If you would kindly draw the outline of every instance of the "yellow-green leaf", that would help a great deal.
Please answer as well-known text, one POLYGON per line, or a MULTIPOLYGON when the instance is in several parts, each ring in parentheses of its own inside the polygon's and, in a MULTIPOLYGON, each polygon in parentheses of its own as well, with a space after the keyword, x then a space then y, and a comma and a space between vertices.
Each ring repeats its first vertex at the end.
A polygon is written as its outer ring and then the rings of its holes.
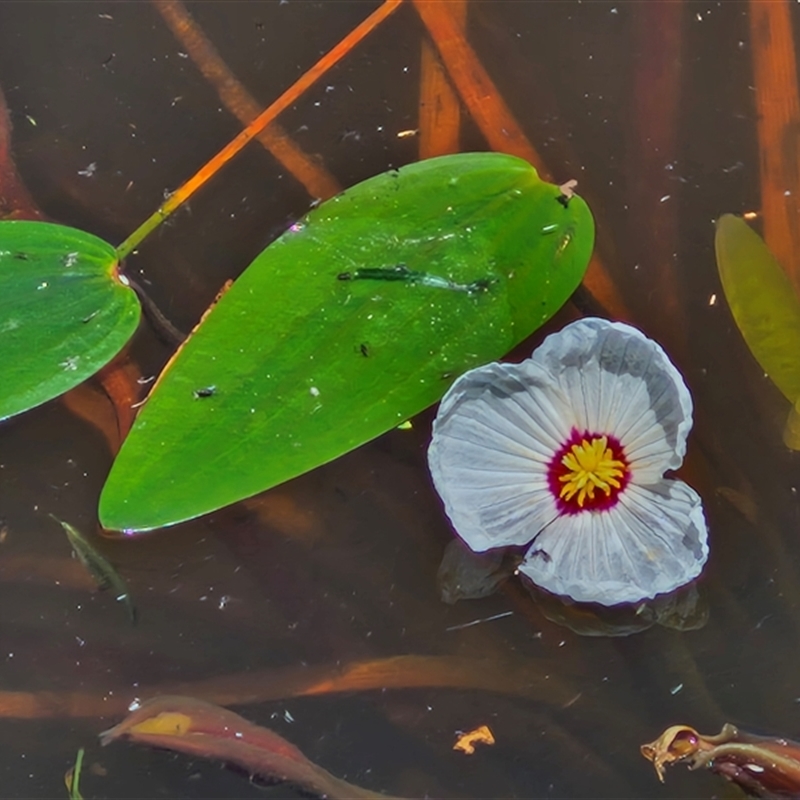
POLYGON ((760 236, 740 217, 728 214, 718 219, 715 240, 717 264, 725 296, 735 321, 750 350, 764 371, 793 405, 800 397, 800 302, 787 276, 760 236))

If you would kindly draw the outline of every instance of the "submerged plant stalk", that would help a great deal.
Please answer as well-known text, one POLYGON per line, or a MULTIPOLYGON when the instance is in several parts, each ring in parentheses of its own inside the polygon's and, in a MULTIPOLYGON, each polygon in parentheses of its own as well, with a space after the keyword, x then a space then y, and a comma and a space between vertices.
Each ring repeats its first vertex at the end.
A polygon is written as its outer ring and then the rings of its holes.
MULTIPOLYGON (((444 67, 471 116, 492 149, 523 158, 535 167, 543 179, 550 180, 550 175, 540 155, 527 137, 472 47, 467 40, 461 24, 448 3, 431 0, 413 0, 414 6, 436 47, 444 67)), ((607 269, 598 255, 593 254, 583 283, 596 298, 619 320, 631 319, 631 315, 614 284, 607 269)))
MULTIPOLYGON (((432 42, 426 37, 422 43, 420 67, 419 134, 419 158, 422 159, 459 152, 460 148, 460 130, 461 112, 460 103, 432 42)), ((466 26, 467 0, 448 0, 447 10, 461 29, 466 26)))
POLYGON ((214 157, 177 190, 141 225, 124 241, 116 249, 118 259, 123 260, 153 231, 212 177, 250 141, 254 138, 281 113, 296 102, 302 94, 355 47, 363 39, 401 4, 402 0, 384 0, 383 4, 345 37, 264 111, 214 157))
MULTIPOLYGON (((206 79, 216 90, 222 103, 244 125, 248 125, 262 112, 259 103, 241 84, 180 0, 151 0, 167 25, 206 79)), ((334 176, 316 159, 304 152, 278 123, 273 122, 265 127, 255 138, 304 186, 312 198, 326 199, 342 191, 334 176)))
POLYGON ((791 5, 788 0, 750 0, 749 10, 760 165, 761 198, 765 241, 793 283, 796 292, 800 293, 800 225, 798 221, 798 193, 800 189, 800 165, 798 161, 798 128, 800 124, 800 107, 791 5))

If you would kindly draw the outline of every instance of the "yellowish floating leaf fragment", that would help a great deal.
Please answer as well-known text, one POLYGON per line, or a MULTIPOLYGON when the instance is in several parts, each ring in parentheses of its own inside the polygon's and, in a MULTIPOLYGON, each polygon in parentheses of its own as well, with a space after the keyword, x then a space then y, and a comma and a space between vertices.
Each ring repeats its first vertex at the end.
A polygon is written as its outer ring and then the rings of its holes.
POLYGON ((163 712, 154 717, 148 718, 130 728, 132 732, 143 734, 172 735, 179 736, 185 735, 190 730, 192 721, 188 715, 175 712, 163 712))
POLYGON ((475 753, 475 744, 480 743, 490 745, 495 744, 495 739, 491 731, 488 726, 483 725, 467 733, 461 734, 454 745, 452 749, 461 751, 468 755, 475 753))

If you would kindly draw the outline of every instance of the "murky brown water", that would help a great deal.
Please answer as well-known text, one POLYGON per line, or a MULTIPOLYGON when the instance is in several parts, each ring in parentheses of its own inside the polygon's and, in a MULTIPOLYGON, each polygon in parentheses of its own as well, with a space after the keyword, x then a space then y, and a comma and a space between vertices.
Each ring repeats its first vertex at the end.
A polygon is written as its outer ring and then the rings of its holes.
MULTIPOLYGON (((451 534, 424 467, 432 412, 341 459, 247 503, 140 541, 108 543, 103 551, 121 567, 139 606, 140 624, 133 630, 111 597, 94 593, 49 512, 89 530, 111 456, 102 434, 55 401, 0 427, 0 513, 10 532, 0 547, 0 699, 4 692, 81 692, 109 698, 109 714, 64 716, 21 719, 7 698, 0 700, 2 795, 12 797, 64 797, 62 775, 81 745, 107 775, 84 774, 85 797, 265 797, 246 778, 208 763, 119 744, 100 751, 95 735, 119 719, 119 706, 144 688, 234 675, 240 696, 265 699, 237 707, 244 715, 283 734, 337 776, 397 795, 456 797, 666 797, 637 747, 678 721, 714 733, 727 720, 751 730, 800 737, 800 579, 799 464, 779 440, 787 405, 751 359, 723 302, 714 265, 712 220, 759 206, 758 163, 746 3, 682 3, 679 70, 670 56, 662 68, 676 78, 654 89, 648 82, 667 47, 641 23, 640 3, 474 2, 469 11, 469 38, 527 134, 559 180, 576 176, 596 215, 600 249, 636 324, 663 343, 686 374, 698 411, 684 475, 704 496, 711 534, 711 557, 699 588, 710 617, 702 630, 681 632, 658 626, 630 638, 585 638, 551 622, 515 583, 492 597, 447 606, 439 600, 435 574, 451 534), (453 661, 397 665, 400 684, 424 673, 441 686, 286 697, 311 669, 402 655, 447 656, 468 660, 456 679, 453 661), (455 731, 489 724, 498 742, 468 757, 452 750, 455 731), (514 614, 469 628, 447 629, 508 611, 514 614)), ((0 81, 13 115, 17 165, 38 203, 52 217, 119 242, 171 191, 240 130, 148 3, 0 4, 0 81)), ((306 191, 257 145, 253 144, 141 249, 130 265, 175 324, 190 329, 225 279, 238 275, 261 248, 310 205, 306 191)), ((395 134, 416 127, 421 23, 406 5, 279 120, 306 152, 317 153, 343 186, 416 159, 417 142, 395 134)), ((379 4, 377 2, 193 3, 188 7, 243 84, 265 105, 379 4)), ((676 769, 667 776, 669 797, 737 796, 720 779, 676 769)), ((145 375, 157 370, 170 353, 144 325, 131 349, 145 375)), ((464 124, 463 149, 486 147, 475 126, 464 124)), ((554 330, 576 315, 573 306, 547 326, 554 330)), ((517 352, 526 355, 547 331, 541 331, 517 352)), ((278 785, 265 796, 297 796, 278 785)))

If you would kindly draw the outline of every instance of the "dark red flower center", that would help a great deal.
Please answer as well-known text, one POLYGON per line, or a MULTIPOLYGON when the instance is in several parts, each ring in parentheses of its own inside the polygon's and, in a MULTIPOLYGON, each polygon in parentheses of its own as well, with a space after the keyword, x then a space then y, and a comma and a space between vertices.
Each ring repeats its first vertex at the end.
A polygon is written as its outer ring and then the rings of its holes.
POLYGON ((626 486, 630 478, 629 465, 620 442, 614 436, 573 429, 569 439, 555 454, 548 469, 548 483, 560 510, 564 513, 573 514, 588 510, 604 510, 616 504, 619 494, 626 486))

